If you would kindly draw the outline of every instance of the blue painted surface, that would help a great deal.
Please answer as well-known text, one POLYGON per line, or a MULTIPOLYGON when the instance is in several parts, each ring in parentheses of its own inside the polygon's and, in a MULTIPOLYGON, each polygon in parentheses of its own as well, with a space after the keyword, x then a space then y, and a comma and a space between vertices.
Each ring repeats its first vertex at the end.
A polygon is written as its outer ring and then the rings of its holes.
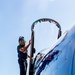
POLYGON ((53 49, 51 50, 53 51, 49 50, 52 52, 47 53, 43 59, 43 63, 42 61, 36 70, 34 75, 75 75, 75 25, 71 30, 70 29, 62 39, 62 37, 57 41, 61 40, 58 44, 57 43, 53 49), (54 52, 56 51, 59 50, 59 53, 55 55, 54 56, 52 59, 52 60, 47 61, 47 57, 53 53, 54 52))

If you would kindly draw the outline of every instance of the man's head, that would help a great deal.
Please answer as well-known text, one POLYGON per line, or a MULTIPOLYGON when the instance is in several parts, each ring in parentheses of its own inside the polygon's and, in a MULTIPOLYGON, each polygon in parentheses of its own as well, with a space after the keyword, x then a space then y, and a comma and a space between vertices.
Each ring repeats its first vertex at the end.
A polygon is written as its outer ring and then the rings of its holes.
POLYGON ((25 46, 26 41, 25 41, 23 36, 20 36, 18 42, 19 40, 19 44, 23 46, 25 46))

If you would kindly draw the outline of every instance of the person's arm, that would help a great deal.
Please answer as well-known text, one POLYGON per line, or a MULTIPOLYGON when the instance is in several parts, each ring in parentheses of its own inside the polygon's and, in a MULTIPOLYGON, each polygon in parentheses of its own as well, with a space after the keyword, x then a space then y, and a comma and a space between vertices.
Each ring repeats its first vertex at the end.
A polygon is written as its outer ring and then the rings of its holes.
POLYGON ((21 52, 25 52, 27 50, 31 43, 31 40, 30 40, 28 45, 27 46, 20 49, 21 52))

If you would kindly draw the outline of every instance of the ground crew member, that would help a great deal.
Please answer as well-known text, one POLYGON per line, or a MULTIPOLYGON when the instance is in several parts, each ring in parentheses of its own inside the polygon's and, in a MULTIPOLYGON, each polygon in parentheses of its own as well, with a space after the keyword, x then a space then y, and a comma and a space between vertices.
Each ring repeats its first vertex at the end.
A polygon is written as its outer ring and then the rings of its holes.
POLYGON ((27 54, 27 50, 31 43, 31 40, 30 40, 28 45, 26 47, 26 41, 25 41, 23 36, 20 36, 18 42, 19 40, 19 45, 17 47, 18 57, 18 61, 20 69, 20 75, 26 75, 27 67, 27 57, 32 58, 28 55, 27 54))

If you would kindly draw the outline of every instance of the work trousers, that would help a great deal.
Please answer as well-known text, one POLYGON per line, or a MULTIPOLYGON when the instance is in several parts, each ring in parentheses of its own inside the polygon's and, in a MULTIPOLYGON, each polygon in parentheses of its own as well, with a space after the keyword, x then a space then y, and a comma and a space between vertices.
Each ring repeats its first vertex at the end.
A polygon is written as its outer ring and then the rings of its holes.
POLYGON ((20 69, 20 75, 26 75, 27 67, 27 60, 24 60, 18 59, 18 61, 20 69))

